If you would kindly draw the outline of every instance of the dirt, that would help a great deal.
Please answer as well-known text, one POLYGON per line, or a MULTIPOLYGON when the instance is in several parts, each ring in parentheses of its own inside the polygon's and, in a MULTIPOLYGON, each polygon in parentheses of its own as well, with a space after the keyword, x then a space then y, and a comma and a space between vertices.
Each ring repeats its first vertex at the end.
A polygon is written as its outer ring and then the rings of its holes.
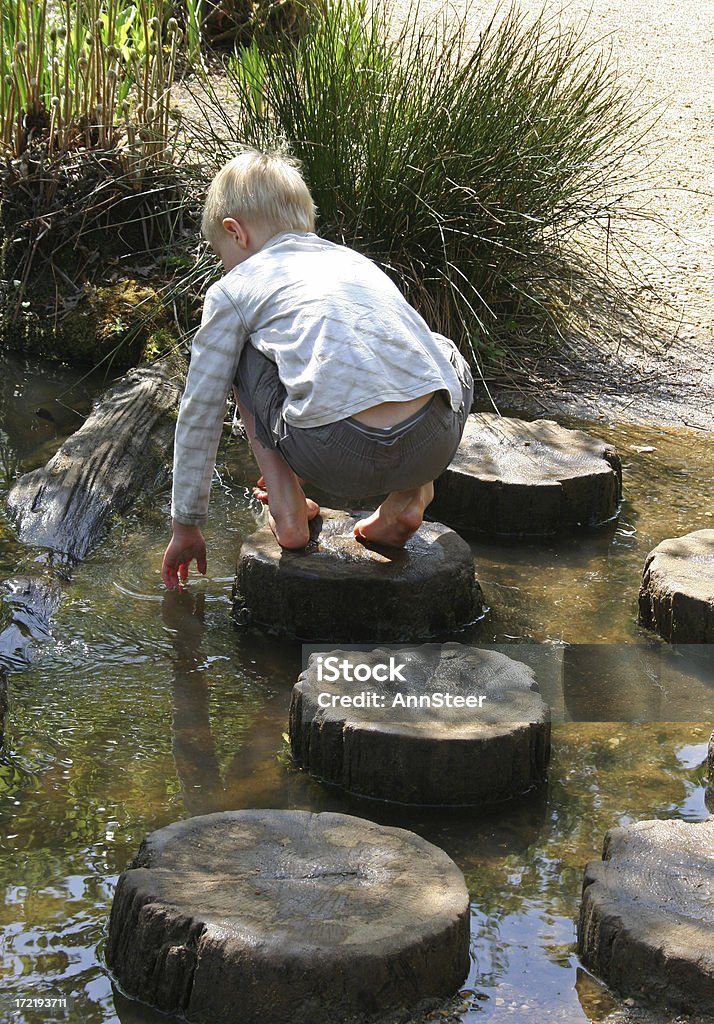
MULTIPOLYGON (((495 385, 492 392, 498 406, 517 412, 673 425, 714 431, 714 163, 711 158, 711 126, 714 119, 714 61, 705 59, 714 52, 714 1, 683 4, 677 0, 572 0, 559 15, 563 25, 578 25, 597 50, 608 50, 631 102, 656 124, 636 158, 637 202, 644 207, 647 218, 619 225, 636 278, 629 293, 639 299, 647 331, 624 323, 609 327, 578 356, 560 355, 529 362, 513 387, 495 385)), ((538 15, 542 0, 523 0, 518 6, 529 16, 538 15)), ((487 6, 472 5, 469 15, 476 30, 487 6)), ((438 10, 441 5, 433 0, 424 9, 438 10)), ((453 3, 457 11, 469 9, 466 3, 453 3)))

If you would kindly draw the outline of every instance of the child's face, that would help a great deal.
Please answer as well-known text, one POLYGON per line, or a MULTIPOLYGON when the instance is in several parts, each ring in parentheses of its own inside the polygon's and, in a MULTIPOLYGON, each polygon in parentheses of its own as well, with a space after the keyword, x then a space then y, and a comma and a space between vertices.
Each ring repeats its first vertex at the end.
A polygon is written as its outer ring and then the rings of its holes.
POLYGON ((212 247, 222 262, 225 274, 242 263, 252 255, 259 251, 272 234, 266 229, 247 221, 229 217, 224 219, 222 223, 223 231, 220 237, 212 243, 212 247))

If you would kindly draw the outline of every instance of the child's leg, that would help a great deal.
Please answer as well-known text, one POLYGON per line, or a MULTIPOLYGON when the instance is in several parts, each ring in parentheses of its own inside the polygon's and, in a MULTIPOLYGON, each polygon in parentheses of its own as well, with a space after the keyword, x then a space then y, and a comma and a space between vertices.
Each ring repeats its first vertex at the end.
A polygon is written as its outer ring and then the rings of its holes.
MULTIPOLYGON (((269 524, 279 544, 286 549, 298 549, 304 547, 309 540, 308 509, 307 501, 297 476, 277 450, 267 448, 256 437, 253 413, 238 398, 237 403, 249 442, 269 495, 269 524)), ((311 515, 316 515, 319 509, 316 505, 311 515)))
POLYGON ((360 540, 392 546, 403 546, 422 524, 425 509, 434 498, 434 483, 430 482, 410 490, 392 492, 371 516, 361 520, 355 525, 355 536, 360 540))

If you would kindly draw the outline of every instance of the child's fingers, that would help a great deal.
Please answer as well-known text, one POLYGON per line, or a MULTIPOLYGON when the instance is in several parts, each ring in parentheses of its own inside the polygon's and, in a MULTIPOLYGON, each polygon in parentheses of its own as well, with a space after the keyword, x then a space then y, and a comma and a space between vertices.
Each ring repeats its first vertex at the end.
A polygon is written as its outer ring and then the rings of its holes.
POLYGON ((207 571, 207 560, 205 555, 204 555, 197 558, 197 569, 201 574, 205 575, 207 571))
POLYGON ((177 589, 178 585, 178 581, 176 571, 174 567, 164 563, 161 572, 162 579, 166 587, 170 590, 177 589))
POLYGON ((189 571, 190 562, 183 562, 178 567, 178 576, 181 583, 184 584, 187 582, 189 571))

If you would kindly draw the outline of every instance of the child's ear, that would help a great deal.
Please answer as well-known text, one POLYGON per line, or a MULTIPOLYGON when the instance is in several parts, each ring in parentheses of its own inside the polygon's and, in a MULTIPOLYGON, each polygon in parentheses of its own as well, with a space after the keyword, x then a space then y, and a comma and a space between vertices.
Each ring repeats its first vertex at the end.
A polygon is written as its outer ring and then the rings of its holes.
POLYGON ((243 224, 238 220, 231 217, 223 218, 222 224, 225 231, 234 239, 241 249, 247 249, 249 244, 249 239, 248 234, 243 224))

